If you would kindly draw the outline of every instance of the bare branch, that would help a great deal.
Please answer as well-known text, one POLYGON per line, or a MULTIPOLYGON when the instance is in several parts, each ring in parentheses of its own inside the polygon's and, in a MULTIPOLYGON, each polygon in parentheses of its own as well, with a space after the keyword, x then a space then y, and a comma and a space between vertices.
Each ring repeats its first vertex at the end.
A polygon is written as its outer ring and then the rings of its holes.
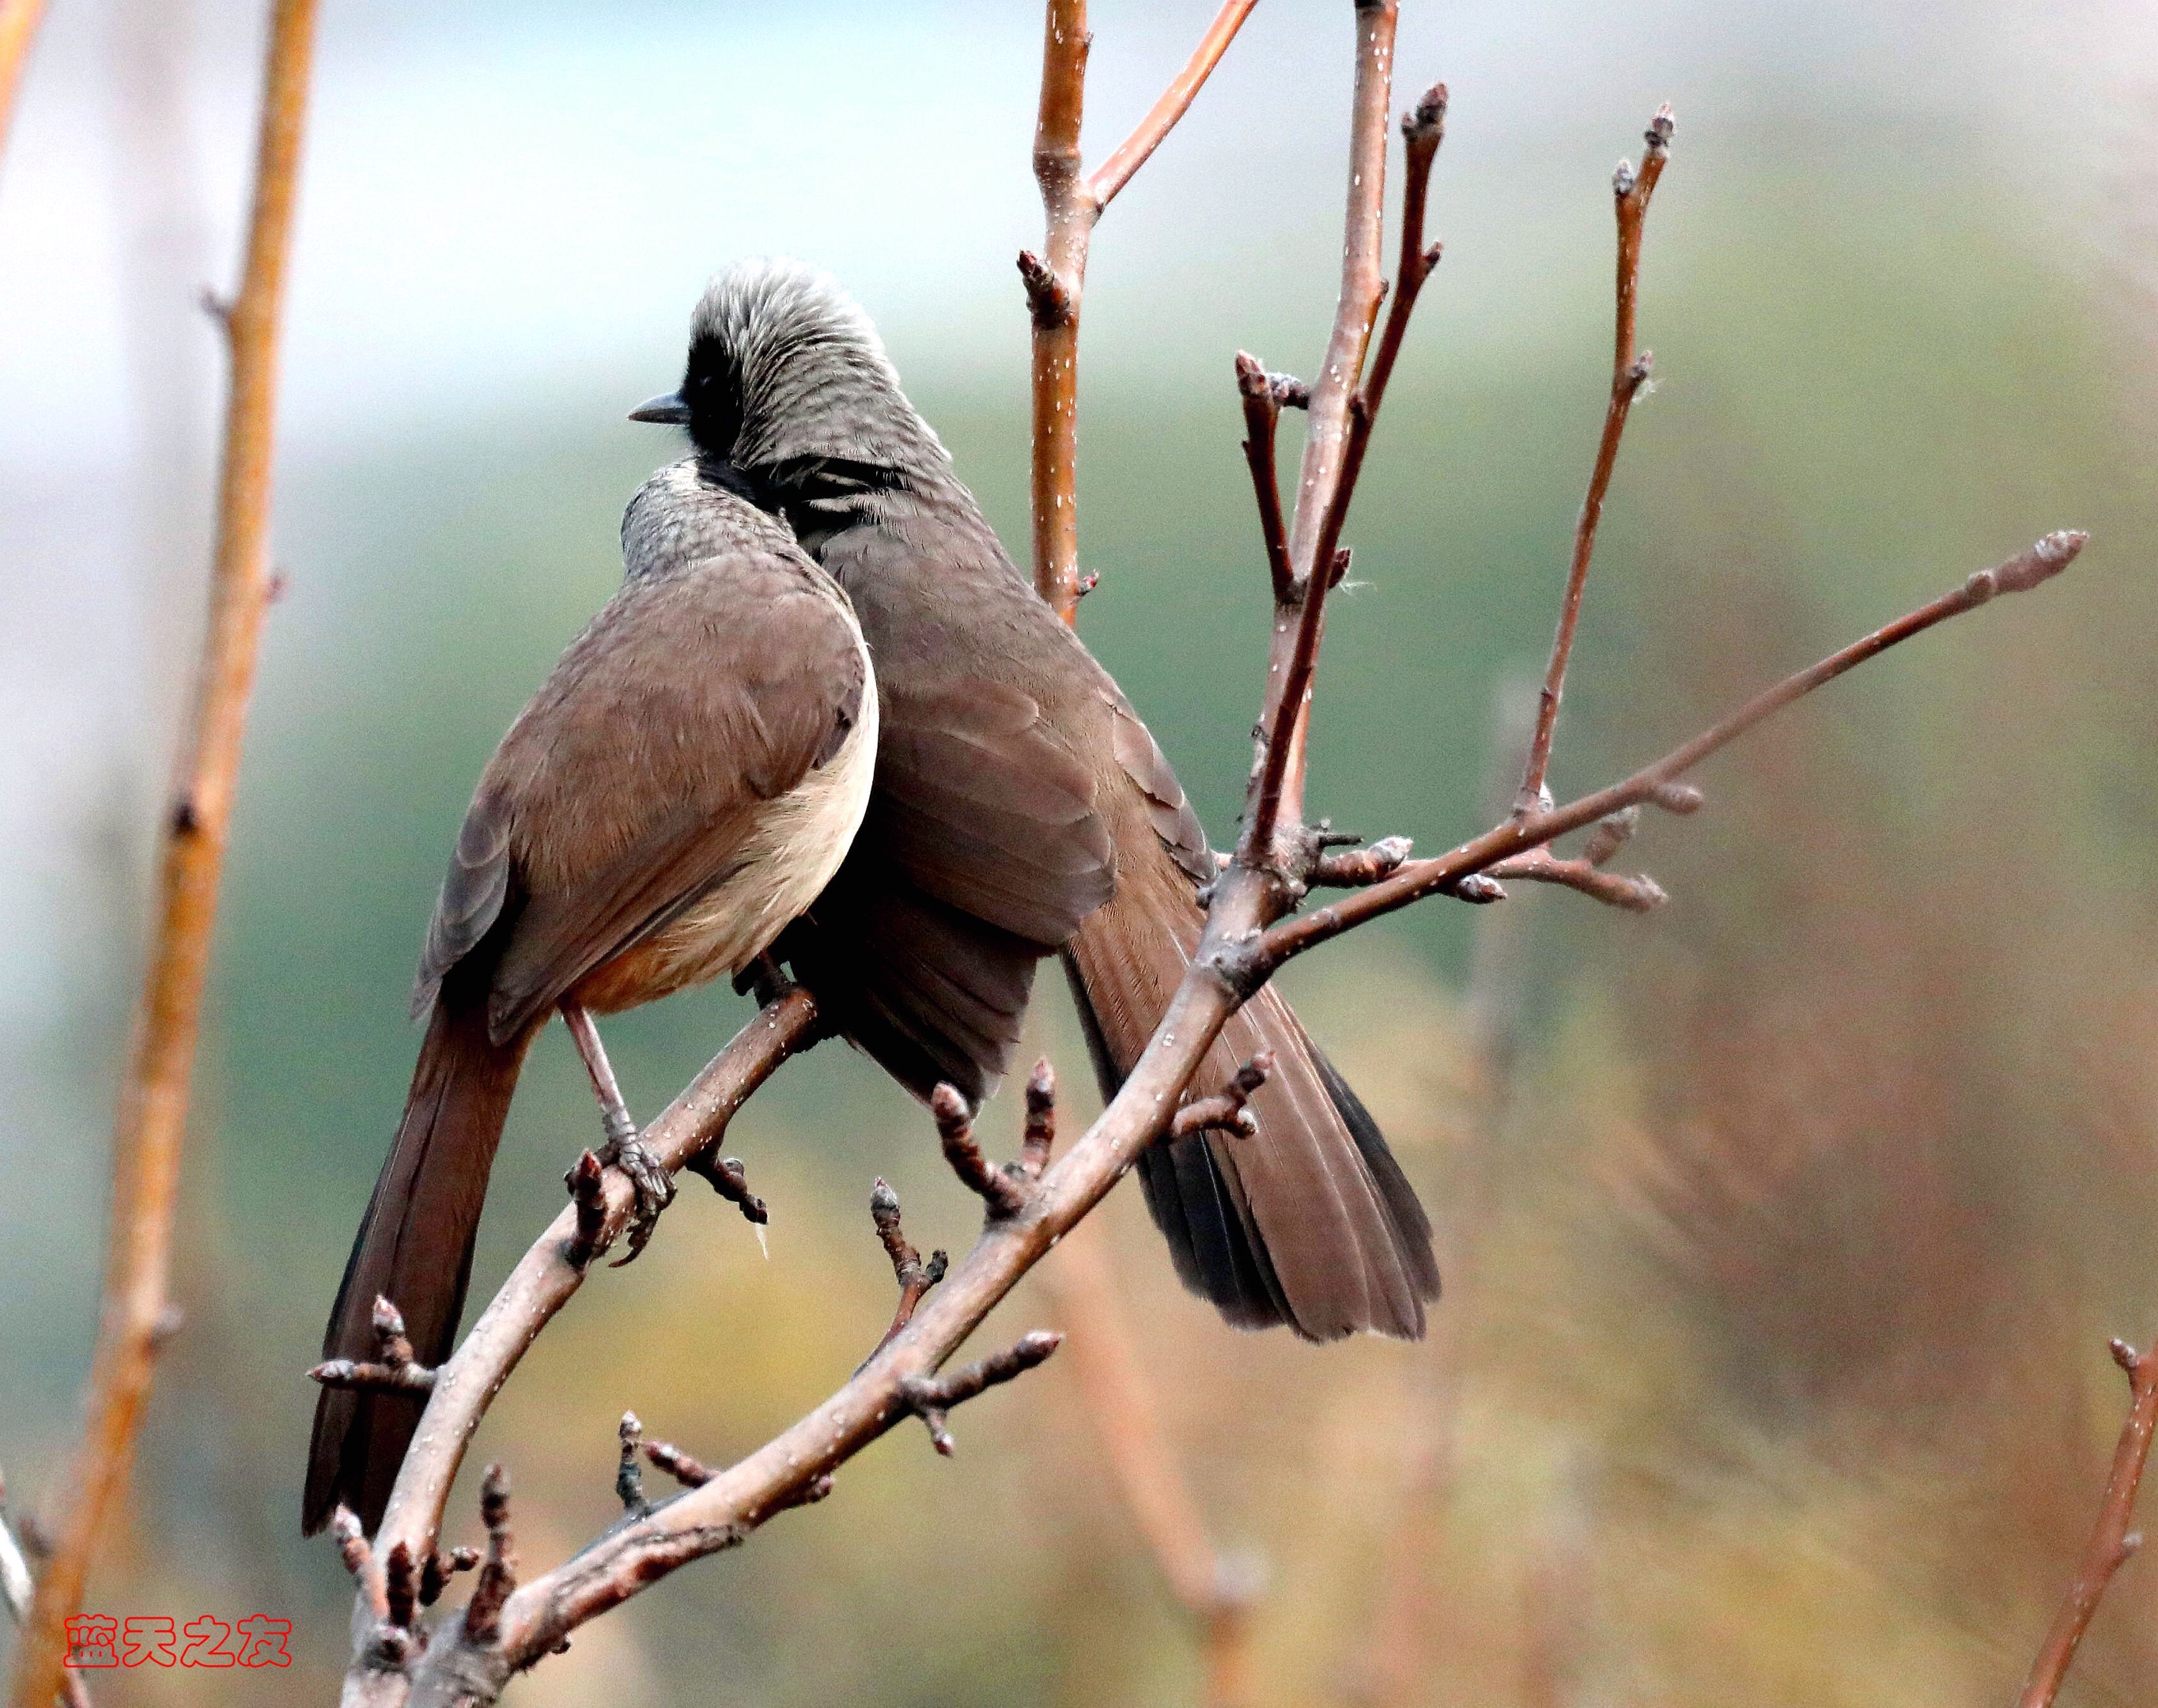
POLYGON ((1540 701, 1538 718, 1514 812, 1523 818, 1545 804, 1545 782, 1567 666, 1577 626, 1597 531, 1631 405, 1649 379, 1652 359, 1648 353, 1635 353, 1635 332, 1641 240, 1649 202, 1663 171, 1674 126, 1671 109, 1667 103, 1659 109, 1644 135, 1645 152, 1639 173, 1623 161, 1613 181, 1618 230, 1614 349, 1611 387, 1606 419, 1586 498, 1577 518, 1573 550, 1557 632, 1540 701))
POLYGON ((900 1200, 891 1187, 880 1178, 875 1183, 870 1199, 870 1214, 880 1239, 891 1263, 901 1293, 892 1323, 874 1350, 880 1350, 907 1325, 922 1298, 945 1276, 949 1264, 947 1252, 937 1249, 925 1263, 918 1249, 906 1240, 902 1228, 900 1200))
POLYGON ((993 1219, 1012 1217, 1025 1209, 1030 1195, 1027 1182, 989 1162, 972 1135, 972 1112, 964 1097, 949 1084, 940 1084, 932 1092, 930 1107, 938 1130, 945 1158, 963 1184, 983 1200, 987 1213, 993 1219))
POLYGON ((1087 188, 1098 212, 1105 209, 1182 117, 1257 3, 1257 0, 1226 0, 1182 71, 1173 80, 1134 131, 1087 179, 1087 188))
POLYGON ((1323 629, 1324 606, 1333 577, 1314 568, 1331 564, 1340 528, 1352 407, 1381 298, 1381 247, 1388 112, 1397 11, 1394 0, 1358 0, 1356 69, 1341 281, 1335 322, 1320 375, 1313 386, 1288 554, 1295 607, 1278 602, 1267 684, 1237 859, 1254 872, 1288 864, 1276 848, 1278 824, 1301 824, 1304 735, 1309 691, 1323 629))
POLYGON ((632 1411, 625 1411, 617 1428, 620 1449, 615 1490, 627 1513, 638 1517, 650 1510, 651 1504, 644 1496, 639 1455, 643 1440, 642 1423, 632 1411))
POLYGON ((2117 1338, 2111 1342, 2112 1356, 2129 1378, 2132 1401, 2119 1437, 2099 1514, 2075 1579, 2032 1667, 2019 1702, 2019 1708, 2051 1708, 2084 1633, 2115 1573, 2141 1547, 2141 1535, 2128 1528, 2158 1419, 2158 1355, 2140 1354, 2117 1338))
MULTIPOLYGON (((268 538, 279 333, 314 36, 316 0, 274 0, 244 281, 232 317, 231 386, 225 424, 211 606, 193 709, 193 743, 163 840, 159 908, 115 1132, 113 1196, 101 1324, 87 1398, 85 1428, 66 1483, 58 1538, 23 1636, 12 1700, 17 1708, 49 1708, 63 1684, 66 1619, 79 1612, 89 1571, 125 1484, 153 1374, 155 1345, 166 1311, 173 1221, 202 1002, 246 715, 269 584, 268 538)), ((0 75, 13 79, 35 15, 11 8, 4 42, 16 54, 0 75)))
POLYGON ((463 1617, 462 1629, 466 1638, 485 1646, 499 1636, 501 1613, 516 1585, 516 1561, 509 1517, 509 1486, 506 1472, 500 1464, 488 1466, 482 1489, 480 1513, 488 1537, 487 1555, 463 1617))
POLYGON ((1264 1082, 1274 1066, 1274 1056, 1271 1051, 1262 1051, 1241 1066, 1221 1092, 1190 1100, 1179 1109, 1169 1124, 1168 1137, 1178 1139, 1203 1132, 1219 1131, 1237 1138, 1255 1137, 1259 1131, 1257 1119, 1247 1106, 1249 1099, 1264 1082))
POLYGON ((1502 860, 1545 844, 1632 805, 1649 802, 1677 813, 1691 813, 1701 804, 1699 791, 1675 784, 1678 778, 1778 711, 1892 646, 1990 601, 1997 593, 2028 591, 2063 570, 2088 541, 2085 532, 2062 529, 1995 568, 1975 572, 1955 590, 1898 618, 1758 694, 1716 724, 1628 777, 1568 804, 1505 822, 1436 859, 1407 862, 1391 877, 1338 902, 1274 925, 1236 962, 1239 978, 1260 978, 1281 962, 1350 929, 1433 893, 1448 893, 1472 875, 1485 874, 1502 860))
POLYGON ((650 1462, 686 1488, 700 1487, 714 1479, 718 1473, 687 1452, 669 1442, 653 1442, 645 1444, 644 1451, 650 1462))
POLYGON ((740 1158, 719 1158, 716 1141, 693 1155, 683 1164, 684 1172, 694 1174, 706 1180, 720 1197, 735 1205, 745 1220, 755 1226, 761 1226, 769 1223, 769 1212, 763 1200, 751 1191, 746 1179, 746 1165, 740 1158))
POLYGON ((1324 852, 1318 856, 1308 880, 1312 885, 1350 888, 1362 887, 1384 880, 1398 869, 1413 850, 1412 839, 1402 835, 1385 838, 1366 848, 1324 852))
POLYGON ((1038 1181, 1051 1160, 1056 1127, 1056 1079, 1051 1061, 1045 1055, 1039 1058, 1028 1079, 1024 1091, 1025 1109, 1020 1172, 1030 1181, 1038 1181))
POLYGON ((1193 54, 1139 124, 1090 178, 1082 176, 1080 147, 1086 69, 1090 45, 1085 0, 1048 0, 1045 21, 1043 70, 1033 161, 1047 226, 1044 254, 1022 253, 1020 264, 1032 314, 1032 529, 1035 586, 1068 624, 1075 619, 1082 580, 1078 567, 1076 466, 1078 330, 1091 232, 1102 213, 1183 116, 1255 5, 1257 0, 1226 0, 1193 54))
POLYGON ((1495 880, 1523 880, 1568 887, 1593 899, 1626 911, 1648 912, 1666 905, 1670 897, 1655 880, 1645 875, 1622 875, 1603 871, 1586 858, 1567 859, 1552 855, 1547 849, 1537 849, 1500 861, 1488 869, 1486 875, 1495 880))
POLYGON ((371 1321, 378 1339, 378 1360, 369 1363, 339 1358, 318 1365, 307 1372, 310 1378, 326 1386, 371 1391, 411 1393, 431 1391, 437 1372, 416 1363, 401 1314, 386 1298, 377 1297, 371 1321))
POLYGON ((1011 1347, 942 1376, 912 1375, 902 1380, 899 1391, 906 1406, 924 1421, 937 1453, 948 1458, 956 1447, 946 1425, 947 1411, 990 1387, 1008 1382, 1043 1362, 1055 1352, 1064 1337, 1056 1332, 1040 1330, 1029 1333, 1011 1347))
POLYGON ((1282 401, 1271 377, 1256 358, 1241 350, 1236 357, 1236 371, 1245 414, 1247 436, 1243 446, 1252 478, 1275 604, 1281 607, 1293 603, 1297 591, 1291 568, 1279 489, 1276 446, 1277 428, 1282 401))

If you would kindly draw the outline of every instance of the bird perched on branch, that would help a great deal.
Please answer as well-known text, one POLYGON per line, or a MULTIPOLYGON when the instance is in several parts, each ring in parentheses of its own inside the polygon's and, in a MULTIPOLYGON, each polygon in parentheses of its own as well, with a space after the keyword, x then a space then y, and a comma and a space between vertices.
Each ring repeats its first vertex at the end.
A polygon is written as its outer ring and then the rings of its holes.
MULTIPOLYGON (((1164 755, 1115 683, 1009 559, 934 433, 911 405, 865 315, 826 276, 792 262, 754 262, 720 276, 696 308, 683 385, 639 410, 637 418, 682 424, 701 456, 792 528, 852 599, 875 661, 882 710, 875 787, 862 830, 839 875, 777 945, 827 1019, 919 1096, 947 1081, 978 1104, 1009 1066, 1038 960, 1061 950, 1106 1094, 1132 1069, 1166 1008, 1204 926, 1195 891, 1216 870, 1205 835, 1164 755)), ((1250 1101, 1260 1131, 1249 1139, 1201 1131, 1154 1147, 1140 1161, 1144 1194, 1185 1282, 1241 1327, 1285 1324, 1314 1341, 1363 1330, 1416 1338, 1438 1285, 1426 1216, 1369 1114, 1271 986, 1230 1020, 1195 1084, 1216 1086, 1264 1050, 1277 1064, 1250 1101)))
MULTIPOLYGON (((358 1235, 325 1339, 325 1358, 370 1358, 378 1295, 400 1311, 416 1362, 437 1365, 452 1349, 488 1174, 524 1057, 553 1011, 562 1011, 600 1095, 608 1143, 603 1155, 631 1174, 644 1226, 672 1194, 671 1182, 639 1143, 590 1017, 632 1007, 748 965, 829 882, 860 824, 872 782, 880 704, 860 629, 846 597, 778 519, 744 500, 724 462, 694 456, 656 473, 630 502, 622 523, 625 582, 570 647, 486 766, 463 826, 427 934, 412 1005, 429 1022, 401 1123, 358 1235)), ((318 1399, 302 1514, 311 1534, 343 1503, 376 1529, 425 1396, 326 1387, 318 1399)))

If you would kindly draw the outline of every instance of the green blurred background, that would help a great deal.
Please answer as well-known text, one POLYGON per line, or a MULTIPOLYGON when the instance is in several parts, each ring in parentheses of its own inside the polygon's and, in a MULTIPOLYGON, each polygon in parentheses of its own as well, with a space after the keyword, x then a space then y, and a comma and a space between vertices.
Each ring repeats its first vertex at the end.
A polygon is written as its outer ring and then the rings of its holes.
MULTIPOLYGON (((1541 660, 1608 380, 1612 163, 1674 101, 1679 132, 1649 225, 1642 336, 1657 394, 1635 412, 1588 601, 1555 782, 1594 785, 1752 687, 2063 525, 2095 543, 2065 581, 1920 639, 1714 762, 1706 811, 1649 823, 1627 856, 1674 897, 1647 919, 1521 893, 1502 908, 1427 905, 1293 968, 1286 983, 1380 1117, 1438 1223, 1448 1295, 1422 1347, 1238 1337, 1178 1292, 1134 1193, 1102 1214, 1159 1403, 1219 1541, 1262 1562, 1261 1699, 1268 1704, 1937 1704, 2009 1700, 2068 1580, 2125 1396, 2104 1339, 2155 1337, 2152 178, 2155 28, 2143 8, 1675 4, 1610 15, 1585 4, 1406 7, 1397 106, 1443 76, 1455 95, 1432 224, 1448 257, 1423 300, 1350 529, 1358 583, 1330 618, 1313 763, 1314 808, 1429 850, 1479 828, 1541 660)), ((1010 258, 1040 233, 1027 166, 1039 17, 1027 6, 328 6, 300 234, 276 544, 291 586, 273 613, 235 833, 194 1124, 173 1343, 134 1481, 128 1535, 90 1605, 113 1613, 289 1614, 296 1671, 108 1674, 101 1700, 322 1700, 334 1688, 348 1596, 331 1549, 296 1534, 310 1388, 302 1373, 399 1106, 418 937, 472 778, 500 731, 617 575, 623 502, 672 447, 620 419, 675 376, 682 324, 704 276, 735 256, 800 253, 839 272, 878 317, 913 393, 1009 543, 1025 539, 1025 320, 1010 258)), ((258 8, 57 3, 0 178, 0 1458, 19 1512, 63 1464, 95 1323, 105 1150, 145 920, 149 835, 199 622, 219 381, 200 283, 229 277, 253 96, 258 8)), ((1307 373, 1332 302, 1349 8, 1271 0, 1097 236, 1082 355, 1082 627, 1177 763, 1217 842, 1229 836, 1262 658, 1262 582, 1229 359, 1239 346, 1307 373)), ((1110 1478, 1068 1368, 1053 1365, 958 1418, 960 1458, 903 1430, 849 1468, 827 1504, 680 1576, 578 1635, 510 1699, 531 1703, 1190 1703, 1197 1635, 1174 1610, 1110 1478)), ((973 1217, 915 1108, 841 1045, 791 1066, 735 1125, 730 1144, 773 1209, 770 1259, 701 1188, 634 1268, 606 1274, 545 1337, 483 1430, 518 1485, 520 1551, 538 1568, 612 1512, 615 1419, 632 1406, 653 1433, 724 1460, 839 1382, 890 1307, 865 1198, 884 1175, 923 1246, 965 1245, 973 1217)), ((536 1050, 499 1164, 474 1283, 488 1290, 560 1200, 560 1174, 596 1122, 559 1034, 536 1050)), ((1097 157, 1151 98, 1210 8, 1102 3, 1087 135, 1097 157)), ((682 997, 610 1029, 640 1113, 654 1112, 746 1016, 724 992, 682 997)), ((2099 1615, 2065 1701, 2152 1695, 2158 1573, 2133 1565, 2099 1615)), ((1090 1105, 1057 979, 1035 1025, 1090 1105)), ((1058 1301, 1030 1280, 984 1338, 1058 1322, 1058 1301)))

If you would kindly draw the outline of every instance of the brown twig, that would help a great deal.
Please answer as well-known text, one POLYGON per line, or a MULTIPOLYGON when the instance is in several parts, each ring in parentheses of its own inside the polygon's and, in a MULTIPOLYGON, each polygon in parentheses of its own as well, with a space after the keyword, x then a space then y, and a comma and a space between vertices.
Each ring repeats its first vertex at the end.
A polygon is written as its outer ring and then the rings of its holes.
POLYGON ((625 1411, 618 1426, 619 1455, 615 1490, 627 1513, 638 1517, 650 1510, 651 1504, 644 1494, 639 1453, 643 1444, 642 1423, 632 1411, 625 1411))
POLYGON ((339 1358, 318 1364, 307 1372, 309 1377, 325 1386, 380 1392, 428 1392, 434 1387, 436 1371, 416 1363, 401 1314, 386 1298, 377 1297, 371 1321, 378 1339, 378 1360, 369 1363, 339 1358))
POLYGON ((0 0, 0 146, 5 145, 22 78, 44 8, 45 0, 0 0))
POLYGON ((1255 1137, 1259 1132, 1257 1119, 1247 1107, 1248 1100, 1265 1081, 1275 1065, 1272 1051, 1262 1051, 1240 1067, 1222 1091, 1189 1100, 1179 1109, 1169 1125, 1168 1138, 1180 1138, 1205 1132, 1217 1131, 1238 1138, 1255 1137))
POLYGON ((1029 1182, 988 1160, 972 1133, 972 1112, 964 1097, 949 1084, 941 1084, 933 1090, 930 1103, 945 1158, 963 1185, 983 1199, 987 1214, 993 1219, 1010 1218, 1024 1210, 1030 1195, 1029 1182))
POLYGON ((315 23, 315 0, 276 0, 272 12, 245 275, 229 328, 231 370, 209 617, 193 709, 193 742, 164 829, 159 908, 115 1131, 112 1205, 102 1313, 81 1441, 69 1478, 56 1546, 44 1571, 18 1659, 13 1700, 18 1708, 48 1708, 62 1683, 67 1618, 79 1612, 86 1578, 125 1485, 152 1375, 155 1344, 165 1314, 179 1164, 225 846, 269 578, 267 549, 280 323, 297 183, 315 23))
POLYGON ((767 1225, 770 1216, 765 1202, 748 1188, 744 1162, 739 1158, 720 1158, 716 1143, 694 1155, 684 1165, 684 1171, 696 1174, 708 1182, 720 1198, 735 1205, 745 1220, 756 1226, 767 1225))
POLYGON ((477 1549, 460 1545, 447 1556, 433 1552, 421 1568, 418 1594, 419 1602, 423 1607, 435 1604, 454 1575, 476 1568, 483 1557, 477 1549))
POLYGON ((875 1350, 880 1350, 906 1327, 923 1297, 946 1275, 949 1256, 943 1250, 935 1250, 925 1263, 919 1251, 905 1236, 898 1195, 880 1177, 875 1184, 870 1198, 870 1212, 876 1231, 891 1264, 901 1292, 893 1320, 875 1350))
POLYGON ((652 1463, 686 1488, 698 1488, 711 1481, 718 1473, 694 1456, 670 1442, 647 1442, 643 1451, 652 1463))
POLYGON ((2142 1545, 2140 1534, 2129 1530, 2134 1504, 2158 1422, 2158 1355, 2140 1354, 2117 1338, 2111 1342, 2112 1355, 2129 1379, 2132 1401, 2119 1440, 2097 1523, 2068 1595, 2031 1669, 2018 1708, 2051 1708, 2078 1646, 2114 1576, 2142 1545))
POLYGON ((1391 877, 1335 903, 1278 923, 1224 963, 1252 962, 1248 978, 1376 917, 1433 893, 1447 892, 1471 875, 1486 874, 1500 862, 1637 804, 1650 803, 1681 814, 1697 809, 1700 792, 1677 779, 1768 717, 1864 662, 1936 625, 1979 607, 2001 593, 2029 591, 2067 568, 2088 539, 2081 530, 2056 531, 1994 569, 1976 571, 1957 589, 1900 617, 1757 694, 1721 720, 1628 777, 1564 806, 1510 818, 1437 859, 1407 862, 1391 877))
POLYGON ((1052 1064, 1046 1055, 1039 1058, 1025 1086, 1023 1137, 1020 1169, 1028 1181, 1037 1181, 1051 1161, 1056 1128, 1056 1080, 1052 1064))
MULTIPOLYGON (((12 1621, 19 1627, 27 1620, 35 1594, 35 1587, 23 1548, 17 1538, 6 1512, 4 1481, 0 1479, 0 1604, 4 1606, 12 1621)), ((80 1671, 65 1668, 60 1699, 65 1708, 92 1708, 91 1695, 80 1671)))
POLYGON ((1636 355, 1635 339, 1640 249, 1647 207, 1665 163, 1674 126, 1671 108, 1667 103, 1658 110, 1644 135, 1644 154, 1639 171, 1623 160, 1613 180, 1618 232, 1614 350, 1609 402, 1588 493, 1577 521, 1573 549, 1555 639, 1541 695, 1537 720, 1514 813, 1524 818, 1546 803, 1546 779, 1570 654, 1577 626, 1597 531, 1631 405, 1650 378, 1652 358, 1646 352, 1636 355))
MULTIPOLYGON (((1313 886, 1360 888, 1381 880, 1399 869, 1412 852, 1412 840, 1404 835, 1381 839, 1367 848, 1328 850, 1318 855, 1307 880, 1313 886)), ((1319 841, 1327 839, 1323 831, 1319 841)))
POLYGON ((1357 50, 1341 281, 1335 317, 1320 375, 1310 389, 1307 429, 1288 551, 1294 606, 1278 601, 1268 678, 1237 859, 1242 865, 1257 870, 1293 869, 1301 849, 1284 856, 1276 847, 1278 826, 1300 828, 1309 694, 1323 630, 1324 599, 1335 577, 1314 572, 1317 565, 1331 565, 1345 508, 1352 407, 1384 292, 1381 271, 1382 219, 1388 111, 1397 17, 1396 0, 1356 0, 1357 50))
POLYGON ((1056 1349, 1064 1337, 1053 1331, 1038 1330, 1029 1333, 1011 1347, 969 1364, 947 1375, 913 1375, 901 1380, 899 1394, 906 1406, 924 1422, 937 1453, 949 1458, 956 1449, 946 1422, 948 1411, 992 1386, 1005 1383, 1046 1360, 1056 1349))
POLYGON ((1605 904, 1627 911, 1647 913, 1665 906, 1670 898, 1653 879, 1646 875, 1608 873, 1588 858, 1562 859, 1540 847, 1500 861, 1488 869, 1486 875, 1495 880, 1520 879, 1567 887, 1605 904))
POLYGON ((509 1486, 505 1469, 498 1463, 487 1468, 481 1494, 482 1520, 488 1535, 488 1551, 461 1622, 464 1637, 483 1646, 492 1645, 499 1634, 501 1613, 516 1586, 516 1561, 509 1517, 509 1486))
POLYGON ((1183 116, 1252 9, 1257 0, 1226 0, 1188 62, 1130 135, 1089 178, 1082 171, 1080 147, 1086 69, 1090 44, 1085 0, 1048 0, 1045 12, 1043 70, 1033 161, 1045 211, 1047 235, 1043 254, 1022 253, 1020 263, 1032 316, 1032 532, 1035 584, 1067 623, 1074 620, 1080 592, 1076 520, 1077 354, 1080 313, 1091 234, 1102 213, 1183 116))
POLYGON ((1282 398, 1258 359, 1241 350, 1236 357, 1236 371, 1246 418, 1247 436, 1243 446, 1251 472, 1276 606, 1285 607, 1293 603, 1297 589, 1290 562, 1279 488, 1276 440, 1282 398))

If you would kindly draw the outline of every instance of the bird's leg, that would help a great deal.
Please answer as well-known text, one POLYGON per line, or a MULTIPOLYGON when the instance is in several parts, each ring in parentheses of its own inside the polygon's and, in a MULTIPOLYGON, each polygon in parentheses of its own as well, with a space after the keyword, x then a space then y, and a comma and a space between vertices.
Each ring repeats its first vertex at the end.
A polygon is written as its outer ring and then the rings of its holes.
POLYGON ((601 1106, 606 1140, 601 1159, 622 1169, 633 1184, 637 1205, 628 1233, 627 1262, 640 1253, 649 1238, 661 1211, 671 1202, 675 1189, 671 1177, 640 1140, 591 1016, 581 1004, 565 998, 559 1006, 601 1106))

